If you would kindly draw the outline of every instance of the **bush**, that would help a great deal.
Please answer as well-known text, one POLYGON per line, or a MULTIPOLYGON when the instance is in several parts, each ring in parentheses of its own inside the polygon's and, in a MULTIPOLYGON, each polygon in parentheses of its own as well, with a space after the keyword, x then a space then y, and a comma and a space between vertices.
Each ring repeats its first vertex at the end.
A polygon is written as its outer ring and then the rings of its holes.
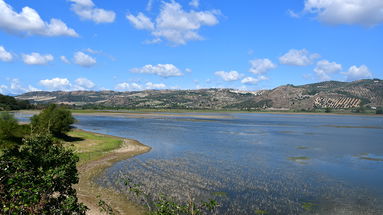
POLYGON ((9 149, 16 146, 16 145, 21 143, 22 141, 23 136, 27 133, 28 129, 28 125, 19 125, 17 120, 11 114, 7 113, 0 113, 0 149, 9 149))
POLYGON ((31 119, 31 127, 35 133, 49 133, 57 137, 63 136, 66 132, 70 131, 72 125, 75 121, 70 111, 65 109, 54 104, 51 104, 38 115, 33 116, 31 119))
POLYGON ((382 107, 378 107, 376 110, 376 114, 383 114, 383 108, 382 107))
POLYGON ((85 214, 86 208, 83 204, 78 203, 75 190, 71 185, 78 182, 78 178, 76 166, 78 159, 73 152, 65 148, 59 143, 53 141, 52 137, 48 135, 42 136, 34 136, 26 138, 22 143, 18 150, 5 150, 0 160, 0 214, 85 214))

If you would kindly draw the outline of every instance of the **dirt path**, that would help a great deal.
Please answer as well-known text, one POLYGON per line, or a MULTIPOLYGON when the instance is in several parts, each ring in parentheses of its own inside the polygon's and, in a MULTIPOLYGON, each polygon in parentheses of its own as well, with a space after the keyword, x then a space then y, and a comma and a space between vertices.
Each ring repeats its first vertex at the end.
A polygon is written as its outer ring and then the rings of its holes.
POLYGON ((111 206, 116 214, 139 215, 144 214, 144 210, 128 201, 126 197, 122 194, 120 194, 115 191, 101 187, 94 183, 93 179, 102 172, 102 171, 111 166, 116 162, 126 159, 148 152, 151 148, 142 144, 137 141, 128 139, 124 139, 122 147, 106 154, 101 158, 85 163, 78 167, 79 173, 79 182, 76 186, 80 202, 82 202, 90 209, 87 214, 96 215, 107 214, 101 212, 98 205, 99 199, 101 199, 111 206))

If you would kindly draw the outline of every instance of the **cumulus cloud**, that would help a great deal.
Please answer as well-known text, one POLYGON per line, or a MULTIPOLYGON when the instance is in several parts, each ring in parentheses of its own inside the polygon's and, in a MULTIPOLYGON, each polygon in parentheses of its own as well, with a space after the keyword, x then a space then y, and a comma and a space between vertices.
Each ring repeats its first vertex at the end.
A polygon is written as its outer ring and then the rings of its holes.
POLYGON ((0 85, 0 93, 2 94, 15 95, 19 95, 27 92, 36 91, 40 91, 40 90, 30 85, 26 86, 27 87, 23 86, 19 79, 15 78, 11 78, 13 79, 8 79, 9 83, 9 85, 0 85))
POLYGON ((141 13, 136 16, 129 14, 126 16, 135 28, 140 29, 149 30, 154 37, 154 41, 158 42, 164 39, 175 45, 181 45, 185 44, 189 41, 196 40, 202 40, 203 38, 198 31, 203 26, 213 26, 219 23, 217 16, 221 13, 217 10, 205 11, 185 11, 180 4, 174 1, 170 2, 163 2, 159 13, 154 22, 148 17, 141 13))
POLYGON ((349 81, 352 81, 362 79, 368 79, 373 77, 372 73, 369 70, 367 66, 363 65, 362 65, 359 67, 358 67, 354 65, 349 68, 348 72, 341 73, 347 77, 345 78, 349 81))
POLYGON ((316 69, 315 67, 314 71, 318 77, 321 81, 326 81, 331 80, 331 79, 330 75, 339 71, 342 70, 342 65, 335 62, 330 62, 326 60, 322 60, 318 62, 317 61, 316 69))
POLYGON ((9 52, 2 46, 0 46, 0 61, 8 62, 13 60, 13 55, 9 52))
POLYGON ((163 77, 171 77, 182 76, 183 74, 177 67, 172 64, 159 64, 155 66, 150 64, 140 68, 135 68, 131 69, 131 72, 135 73, 150 74, 154 74, 163 77))
POLYGON ((300 50, 292 49, 285 54, 279 58, 280 63, 283 64, 291 65, 296 66, 306 66, 312 64, 314 60, 320 57, 320 55, 318 54, 311 54, 307 51, 309 50, 304 49, 300 50))
POLYGON ((54 79, 50 79, 40 80, 39 84, 45 87, 49 90, 63 90, 61 91, 70 90, 68 89, 72 86, 71 85, 70 81, 66 78, 52 78, 54 79))
POLYGON ((156 83, 148 82, 143 85, 133 82, 134 83, 123 82, 118 84, 117 84, 115 88, 116 90, 127 91, 137 91, 153 89, 162 89, 166 88, 166 85, 162 83, 156 83))
POLYGON ((79 78, 75 80, 76 86, 78 86, 79 89, 84 90, 94 88, 96 86, 95 83, 88 79, 84 78, 79 78))
POLYGON ((305 3, 304 12, 313 14, 317 16, 317 19, 321 22, 329 24, 346 24, 351 25, 356 24, 366 26, 372 26, 383 23, 383 0, 306 0, 305 3))
POLYGON ((29 7, 24 7, 20 13, 16 12, 10 5, 4 2, 4 0, 0 0, 0 29, 10 33, 19 34, 31 35, 54 36, 63 36, 78 37, 76 31, 68 27, 65 23, 58 19, 53 18, 48 22, 43 21, 37 11, 29 7))
POLYGON ((118 84, 117 84, 115 88, 117 90, 121 90, 134 91, 138 91, 143 89, 141 85, 136 83, 131 83, 123 82, 118 84))
POLYGON ((40 55, 42 54, 34 52, 30 54, 24 54, 22 55, 23 59, 23 61, 25 64, 34 65, 45 65, 54 60, 54 57, 50 54, 44 55, 40 55))
POLYGON ((275 69, 277 66, 270 60, 266 58, 264 59, 255 59, 250 61, 251 67, 249 71, 250 72, 254 74, 259 75, 263 74, 272 69, 275 69))
POLYGON ((60 56, 61 61, 67 64, 70 64, 70 62, 67 58, 66 56, 60 56))
POLYGON ((144 14, 140 12, 137 16, 131 15, 133 14, 128 14, 126 17, 132 24, 136 29, 145 30, 152 30, 154 29, 154 25, 150 19, 150 18, 145 15, 144 14))
POLYGON ((251 85, 255 85, 259 83, 259 82, 264 80, 268 80, 269 79, 265 76, 261 76, 263 75, 256 77, 258 78, 250 77, 246 77, 243 79, 242 79, 241 83, 244 84, 251 85))
POLYGON ((224 72, 226 71, 219 71, 215 72, 215 75, 219 77, 225 81, 229 82, 230 81, 234 81, 239 80, 242 76, 241 74, 236 71, 224 72))
POLYGON ((90 67, 96 64, 97 63, 96 59, 80 51, 79 51, 74 54, 74 63, 79 65, 83 67, 90 67))
POLYGON ((73 3, 71 7, 72 10, 82 19, 86 20, 90 20, 96 23, 110 23, 114 22, 116 15, 114 11, 113 11, 97 8, 96 7, 92 0, 68 0, 73 3))

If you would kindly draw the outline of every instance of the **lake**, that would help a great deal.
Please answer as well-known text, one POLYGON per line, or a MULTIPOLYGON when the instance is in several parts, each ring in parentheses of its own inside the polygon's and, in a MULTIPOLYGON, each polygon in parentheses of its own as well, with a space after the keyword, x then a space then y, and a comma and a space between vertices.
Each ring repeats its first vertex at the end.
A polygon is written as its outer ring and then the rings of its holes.
POLYGON ((211 114, 190 117, 186 114, 174 114, 166 116, 147 118, 100 116, 75 116, 79 120, 75 127, 90 131, 135 139, 153 148, 150 152, 115 164, 104 172, 97 180, 100 185, 114 188, 122 192, 127 190, 123 179, 129 179, 136 183, 140 183, 145 190, 155 196, 163 194, 185 201, 190 194, 197 200, 215 198, 221 203, 219 214, 260 214, 264 212, 271 214, 383 214, 383 117, 338 115, 262 114, 243 113, 211 114))

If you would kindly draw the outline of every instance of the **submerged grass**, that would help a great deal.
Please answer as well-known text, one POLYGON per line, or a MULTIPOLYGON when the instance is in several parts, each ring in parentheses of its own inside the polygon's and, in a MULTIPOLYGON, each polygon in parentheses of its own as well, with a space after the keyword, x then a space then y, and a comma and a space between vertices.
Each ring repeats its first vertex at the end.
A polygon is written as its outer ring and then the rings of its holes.
POLYGON ((306 161, 310 160, 310 158, 305 156, 298 156, 296 157, 288 157, 288 160, 296 162, 301 164, 305 164, 307 163, 306 161))

